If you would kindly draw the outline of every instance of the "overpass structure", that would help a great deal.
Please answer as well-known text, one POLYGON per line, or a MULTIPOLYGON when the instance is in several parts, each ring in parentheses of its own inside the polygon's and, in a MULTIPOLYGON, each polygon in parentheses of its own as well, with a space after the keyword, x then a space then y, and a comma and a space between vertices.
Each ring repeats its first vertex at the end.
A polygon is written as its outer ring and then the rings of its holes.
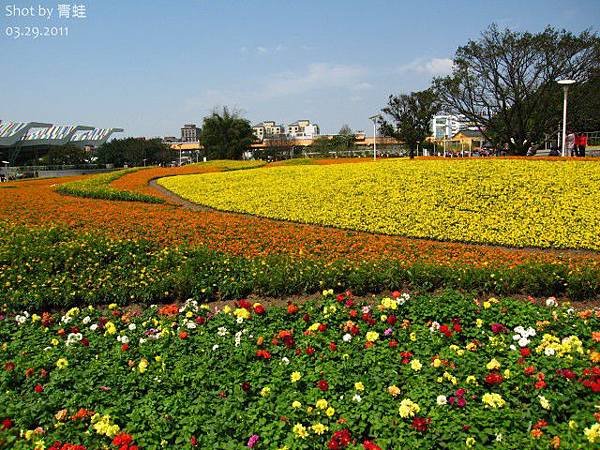
POLYGON ((0 121, 0 152, 13 166, 20 155, 32 153, 37 156, 41 153, 45 153, 50 147, 70 144, 80 147, 98 147, 107 141, 113 133, 122 132, 123 128, 99 128, 83 125, 59 125, 37 122, 22 122, 0 121))

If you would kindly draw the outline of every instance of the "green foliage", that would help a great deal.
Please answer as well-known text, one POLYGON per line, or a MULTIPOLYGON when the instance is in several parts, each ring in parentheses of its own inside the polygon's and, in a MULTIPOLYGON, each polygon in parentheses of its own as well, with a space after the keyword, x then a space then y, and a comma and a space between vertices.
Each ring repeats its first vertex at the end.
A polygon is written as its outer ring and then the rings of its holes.
POLYGON ((410 94, 402 94, 398 96, 390 95, 388 105, 382 109, 384 116, 380 124, 380 129, 384 135, 393 137, 408 144, 411 158, 414 156, 414 151, 419 143, 423 142, 431 133, 430 129, 433 116, 438 110, 440 104, 435 93, 430 89, 422 91, 414 92, 410 94))
POLYGON ((327 289, 320 298, 292 308, 270 307, 261 310, 247 303, 217 312, 192 300, 178 306, 122 309, 115 305, 100 309, 84 307, 39 316, 22 310, 0 309, 0 337, 3 363, 0 372, 0 389, 4 403, 0 418, 9 424, 0 428, 0 446, 28 450, 43 440, 47 449, 55 440, 85 445, 89 449, 118 447, 110 443, 117 431, 128 433, 140 448, 190 448, 211 449, 244 449, 251 435, 261 436, 255 449, 287 447, 302 450, 325 448, 335 432, 345 429, 357 441, 346 448, 358 450, 368 438, 384 449, 417 448, 464 449, 471 438, 477 448, 547 448, 552 437, 559 436, 563 448, 592 448, 584 431, 597 423, 594 417, 597 395, 582 381, 591 379, 589 353, 598 347, 591 336, 600 324, 598 317, 583 320, 566 307, 540 307, 510 297, 477 304, 472 297, 449 290, 435 295, 392 294, 394 298, 375 299, 367 304, 346 293, 336 297, 327 289), (408 399, 419 407, 413 417, 401 417, 400 404, 408 399), (496 409, 482 402, 492 393, 505 404, 496 409), (557 341, 555 354, 546 354, 544 344, 551 335, 557 341), (309 430, 304 439, 294 435, 293 426, 300 423, 309 430), (415 430, 415 417, 428 419, 426 430, 415 430), (536 440, 531 433, 543 418, 543 436, 536 440), (312 426, 319 422, 329 429, 317 435, 312 426), (103 418, 114 430, 94 426, 103 418), (556 369, 568 369, 574 378, 561 375, 556 369), (528 376, 523 370, 530 365, 536 373, 528 376), (521 331, 527 334, 526 343, 518 342, 521 331), (529 355, 523 356, 519 348, 527 348, 529 355), (543 390, 535 384, 544 378, 543 390), (564 338, 576 345, 562 345, 564 338), (32 433, 40 426, 44 434, 32 433), (495 384, 486 380, 495 374, 495 384))
POLYGON ((77 181, 61 184, 55 189, 60 193, 79 197, 109 200, 136 201, 151 203, 164 203, 163 199, 139 193, 114 189, 109 185, 115 180, 129 173, 143 169, 141 168, 130 168, 111 172, 93 176, 77 181))
POLYGON ((137 138, 127 138, 123 139, 116 139, 104 144, 95 152, 99 163, 109 163, 121 168, 126 164, 132 166, 137 166, 161 164, 165 164, 171 162, 175 157, 175 152, 157 138, 153 139, 137 138))
POLYGON ((240 159, 245 151, 249 149, 254 139, 253 131, 249 121, 240 117, 238 113, 232 112, 225 106, 221 111, 214 111, 211 116, 204 118, 200 140, 201 144, 203 145, 209 159, 240 159))
POLYGON ((117 240, 55 228, 47 229, 14 228, 4 224, 0 242, 0 283, 3 287, 3 301, 15 308, 43 309, 87 304, 128 303, 134 302, 147 304, 193 297, 199 300, 234 299, 254 294, 272 297, 314 293, 331 286, 338 291, 349 289, 360 295, 404 288, 431 291, 447 288, 461 289, 469 292, 502 295, 521 294, 539 296, 568 295, 574 300, 597 298, 600 294, 600 271, 596 268, 572 270, 565 266, 531 264, 508 268, 451 267, 416 263, 408 267, 389 260, 374 262, 353 263, 345 261, 316 261, 279 256, 248 259, 222 254, 203 248, 190 249, 182 247, 163 248, 145 241, 117 240))
POLYGON ((68 145, 56 146, 51 146, 45 159, 48 165, 77 165, 86 163, 89 156, 85 149, 74 145, 68 145))
MULTIPOLYGON (((486 138, 500 146, 511 141, 511 151, 524 155, 531 142, 540 142, 543 133, 553 134, 560 126, 562 106, 562 90, 555 81, 562 79, 572 79, 585 85, 590 79, 597 77, 600 66, 600 39, 597 34, 586 30, 578 35, 549 27, 538 33, 501 30, 494 24, 481 34, 481 39, 471 41, 457 49, 451 76, 434 79, 434 89, 446 109, 462 114, 469 120, 480 125, 486 138)), ((597 104, 597 93, 591 88, 586 96, 575 96, 569 101, 572 108, 589 117, 577 117, 578 126, 596 123, 597 109, 590 109, 586 104, 597 104)))

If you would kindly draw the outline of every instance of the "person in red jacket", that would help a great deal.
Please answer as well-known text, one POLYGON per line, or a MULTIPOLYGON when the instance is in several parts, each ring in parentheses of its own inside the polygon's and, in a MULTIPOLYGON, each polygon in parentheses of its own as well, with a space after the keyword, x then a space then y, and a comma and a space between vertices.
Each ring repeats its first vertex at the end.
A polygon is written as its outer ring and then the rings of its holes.
POLYGON ((580 133, 576 135, 576 138, 575 143, 577 151, 577 156, 581 157, 585 157, 585 152, 587 144, 587 135, 584 133, 580 133))

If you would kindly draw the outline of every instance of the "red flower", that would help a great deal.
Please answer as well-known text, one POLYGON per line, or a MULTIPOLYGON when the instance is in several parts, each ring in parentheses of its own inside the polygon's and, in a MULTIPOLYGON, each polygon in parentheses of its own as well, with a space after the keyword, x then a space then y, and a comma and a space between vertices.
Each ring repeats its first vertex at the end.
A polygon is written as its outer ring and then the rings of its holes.
POLYGON ((191 446, 195 447, 196 445, 197 447, 198 442, 196 437, 195 436, 191 436, 190 441, 191 446))
POLYGON ((397 291, 393 291, 391 294, 391 296, 395 299, 399 298, 401 296, 401 292, 397 291))
POLYGON ((499 323, 494 323, 490 325, 491 329, 494 334, 505 333, 509 330, 503 325, 499 323))
POLYGON ((525 347, 526 348, 521 348, 520 351, 521 356, 525 358, 531 355, 531 352, 529 348, 525 347))
POLYGON ((330 351, 334 352, 335 351, 337 350, 337 346, 335 342, 330 342, 329 347, 330 351))
POLYGON ((315 349, 314 348, 309 346, 309 347, 306 348, 306 354, 310 356, 311 356, 315 353, 315 349))
POLYGON ((14 424, 10 418, 7 418, 2 421, 2 429, 5 430, 12 428, 14 424))
POLYGON ((27 370, 26 368, 25 374, 26 378, 28 378, 34 375, 35 371, 33 368, 28 368, 27 370))
POLYGON ((308 314, 304 314, 303 319, 304 322, 308 322, 312 319, 310 319, 310 315, 308 314))
POLYGON ((344 448, 348 446, 351 442, 351 437, 350 433, 348 429, 344 429, 334 433, 328 444, 328 450, 339 450, 344 448))
POLYGON ((265 314, 266 311, 263 305, 259 304, 258 304, 254 306, 254 312, 259 315, 261 315, 265 314))
POLYGON ((504 381, 502 376, 498 373, 497 372, 493 372, 491 373, 490 373, 486 376, 485 381, 488 385, 493 385, 500 384, 504 381))
POLYGON ((340 301, 340 304, 343 300, 344 302, 345 296, 344 294, 338 294, 336 298, 339 303, 340 301))
POLYGON ((250 390, 251 386, 249 382, 243 382, 241 385, 241 387, 244 392, 248 392, 250 390))
POLYGON ((243 299, 238 302, 240 307, 249 311, 252 309, 252 304, 247 300, 243 299))
POLYGON ((535 388, 539 390, 545 388, 547 385, 545 381, 544 380, 540 380, 535 383, 535 388))
POLYGON ((10 372, 14 370, 16 366, 12 361, 10 361, 5 363, 4 368, 5 371, 10 372))
POLYGON ((571 380, 577 377, 576 373, 569 369, 559 369, 556 371, 558 375, 559 375, 570 380, 571 380))
POLYGON ((446 337, 450 338, 452 335, 452 333, 447 325, 443 324, 445 325, 441 325, 439 329, 440 333, 444 334, 446 337))
POLYGON ((323 323, 320 323, 318 327, 318 331, 321 332, 325 332, 327 329, 327 324, 323 323))
POLYGON ((324 392, 328 390, 329 388, 328 382, 325 380, 319 380, 317 383, 317 387, 322 391, 324 392))
POLYGON ((126 433, 118 433, 113 439, 112 444, 116 446, 123 446, 128 447, 133 441, 133 440, 132 436, 126 433))
POLYGON ((540 429, 548 426, 548 422, 542 419, 541 419, 535 424, 534 424, 532 428, 535 429, 540 429))
POLYGON ((453 327, 454 331, 458 333, 462 331, 462 325, 461 327, 460 323, 454 323, 453 327))
POLYGON ((374 342, 370 341, 367 341, 364 345, 365 348, 368 349, 373 347, 374 346, 374 342))
POLYGON ((289 303, 287 307, 287 313, 293 315, 291 314, 295 314, 299 311, 299 307, 296 305, 292 303, 289 303))
POLYGON ((121 349, 122 352, 124 352, 128 350, 129 349, 129 345, 127 344, 122 344, 121 349))
POLYGON ((187 339, 189 335, 188 334, 186 331, 181 331, 179 334, 179 338, 183 340, 187 339))
POLYGON ((83 346, 88 347, 89 347, 90 344, 88 339, 84 337, 83 337, 81 341, 80 341, 83 346))
POLYGON ((366 450, 382 450, 380 447, 373 442, 369 440, 364 440, 363 443, 363 448, 366 450))
POLYGON ((354 300, 350 299, 347 299, 345 302, 345 306, 346 308, 350 308, 354 306, 354 300))
POLYGON ((390 348, 396 348, 398 346, 398 342, 395 340, 390 340, 388 344, 390 348))
POLYGON ((358 314, 357 310, 353 310, 355 309, 349 311, 349 314, 351 318, 356 318, 358 314))
POLYGON ((261 349, 259 350, 257 350, 256 355, 258 357, 267 360, 271 358, 271 353, 265 350, 261 349))
POLYGON ((389 315, 386 320, 387 324, 392 325, 392 326, 396 324, 397 320, 397 319, 395 315, 389 315))
POLYGON ((536 368, 533 366, 529 366, 524 369, 525 376, 526 375, 530 376, 532 375, 536 372, 536 368))
POLYGON ((196 324, 202 325, 204 324, 206 320, 205 317, 201 316, 197 316, 195 320, 196 324))
POLYGON ((35 392, 38 393, 42 393, 44 391, 44 387, 40 384, 36 384, 36 386, 34 388, 35 392))
POLYGON ((423 433, 427 431, 428 426, 431 422, 431 418, 415 417, 412 422, 411 427, 418 431, 423 433))

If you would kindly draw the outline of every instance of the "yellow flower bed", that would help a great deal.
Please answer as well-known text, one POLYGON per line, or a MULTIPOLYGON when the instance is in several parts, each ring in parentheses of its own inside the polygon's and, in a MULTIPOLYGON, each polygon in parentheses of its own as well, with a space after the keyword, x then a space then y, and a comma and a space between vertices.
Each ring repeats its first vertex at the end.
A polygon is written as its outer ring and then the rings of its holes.
POLYGON ((390 160, 374 163, 294 166, 236 172, 181 176, 160 180, 159 184, 189 200, 223 210, 242 212, 273 218, 396 235, 523 247, 532 246, 539 247, 600 249, 600 163, 587 161, 463 160, 390 160))

